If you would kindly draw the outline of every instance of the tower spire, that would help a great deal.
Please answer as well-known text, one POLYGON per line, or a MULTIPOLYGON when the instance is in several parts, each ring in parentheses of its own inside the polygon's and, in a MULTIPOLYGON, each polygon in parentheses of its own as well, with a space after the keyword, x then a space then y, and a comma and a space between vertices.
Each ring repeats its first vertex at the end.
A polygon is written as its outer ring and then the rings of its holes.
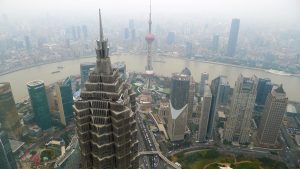
POLYGON ((100 42, 103 41, 103 31, 102 24, 101 15, 101 11, 99 7, 99 23, 100 27, 99 32, 100 38, 100 42))
POLYGON ((151 26, 152 22, 151 17, 151 0, 150 1, 150 7, 149 20, 149 33, 151 33, 151 26))

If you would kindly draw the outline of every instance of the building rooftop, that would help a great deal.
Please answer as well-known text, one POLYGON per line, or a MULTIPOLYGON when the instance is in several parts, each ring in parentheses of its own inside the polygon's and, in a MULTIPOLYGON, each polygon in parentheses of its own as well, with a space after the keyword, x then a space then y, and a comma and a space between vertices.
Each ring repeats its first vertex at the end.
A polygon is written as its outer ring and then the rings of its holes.
POLYGON ((284 89, 283 88, 281 84, 277 89, 274 90, 278 93, 285 93, 284 89))
POLYGON ((226 116, 225 113, 223 112, 225 111, 218 111, 218 117, 220 118, 224 118, 225 120, 226 116))
POLYGON ((25 143, 20 141, 14 140, 9 139, 9 142, 11 146, 12 150, 13 154, 14 153, 20 149, 25 143))
POLYGON ((41 80, 33 80, 35 81, 28 82, 27 85, 28 86, 34 87, 35 86, 42 85, 45 83, 41 80))
POLYGON ((287 109, 287 113, 297 113, 296 107, 294 105, 290 104, 288 104, 287 109))

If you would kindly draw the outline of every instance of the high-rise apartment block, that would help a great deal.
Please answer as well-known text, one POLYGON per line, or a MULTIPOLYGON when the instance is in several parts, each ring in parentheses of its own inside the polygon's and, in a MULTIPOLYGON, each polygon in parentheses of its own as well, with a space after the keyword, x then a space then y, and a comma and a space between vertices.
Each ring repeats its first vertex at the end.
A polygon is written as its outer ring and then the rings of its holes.
POLYGON ((237 80, 235 84, 233 96, 230 113, 226 123, 225 122, 224 138, 226 141, 233 142, 237 142, 241 144, 245 144, 249 143, 250 139, 250 133, 252 114, 254 108, 256 96, 257 81, 258 81, 256 77, 254 76, 250 78, 240 75, 237 80))
POLYGON ((2 128, 7 133, 10 138, 18 139, 21 135, 21 125, 19 116, 18 116, 16 107, 14 99, 11 88, 10 83, 6 82, 7 83, 0 83, 0 121, 2 128))
POLYGON ((272 92, 268 95, 266 103, 264 110, 258 130, 257 139, 260 144, 269 146, 271 145, 275 145, 277 139, 284 115, 285 114, 288 102, 288 99, 284 90, 283 89, 282 85, 277 88, 272 90, 272 92))
POLYGON ((138 155, 138 145, 136 124, 135 117, 135 93, 132 91, 131 86, 123 81, 117 69, 113 69, 110 61, 108 43, 107 39, 104 39, 103 34, 100 11, 99 10, 100 32, 100 38, 97 42, 96 55, 97 53, 96 65, 95 69, 90 73, 84 87, 81 92, 79 100, 75 101, 74 109, 75 111, 77 131, 79 139, 79 143, 81 150, 81 164, 84 169, 90 169, 94 168, 103 169, 137 169, 139 160, 138 155))

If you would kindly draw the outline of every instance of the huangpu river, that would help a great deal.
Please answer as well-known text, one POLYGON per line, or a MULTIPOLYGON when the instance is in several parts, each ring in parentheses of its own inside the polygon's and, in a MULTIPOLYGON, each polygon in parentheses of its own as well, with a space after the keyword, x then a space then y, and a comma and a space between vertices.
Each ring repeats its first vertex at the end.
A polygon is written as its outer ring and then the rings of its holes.
MULTIPOLYGON (((232 88, 240 73, 246 76, 250 76, 255 75, 260 78, 270 78, 274 84, 283 84, 283 87, 287 94, 289 100, 300 102, 300 77, 294 76, 281 75, 270 73, 264 70, 247 68, 229 65, 215 63, 211 63, 192 60, 185 60, 181 58, 167 57, 159 58, 161 57, 154 57, 153 67, 155 74, 159 75, 170 76, 175 72, 180 72, 184 67, 188 67, 191 71, 194 78, 198 83, 202 72, 209 72, 209 81, 220 75, 224 75, 228 77, 229 82, 232 88), (160 60, 157 63, 156 60, 160 60)), ((25 69, 10 73, 0 76, 0 82, 10 82, 15 100, 20 101, 28 96, 26 83, 33 80, 43 80, 46 85, 53 83, 70 75, 76 75, 80 74, 80 63, 89 62, 95 62, 96 58, 94 57, 87 58, 83 58, 47 64, 25 69), (57 66, 63 66, 59 73, 52 74, 52 72, 57 71, 57 66)), ((128 71, 143 72, 146 64, 146 55, 132 55, 126 54, 124 55, 115 55, 111 56, 112 63, 119 61, 124 61, 128 71)))

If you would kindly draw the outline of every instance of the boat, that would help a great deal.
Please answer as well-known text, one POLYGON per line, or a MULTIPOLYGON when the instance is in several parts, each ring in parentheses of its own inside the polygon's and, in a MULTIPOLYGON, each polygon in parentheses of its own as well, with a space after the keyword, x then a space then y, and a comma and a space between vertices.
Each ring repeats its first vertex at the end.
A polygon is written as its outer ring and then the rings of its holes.
POLYGON ((61 73, 59 72, 61 71, 55 71, 51 72, 51 74, 61 73))
POLYGON ((58 69, 63 69, 65 67, 63 66, 57 66, 58 69))

